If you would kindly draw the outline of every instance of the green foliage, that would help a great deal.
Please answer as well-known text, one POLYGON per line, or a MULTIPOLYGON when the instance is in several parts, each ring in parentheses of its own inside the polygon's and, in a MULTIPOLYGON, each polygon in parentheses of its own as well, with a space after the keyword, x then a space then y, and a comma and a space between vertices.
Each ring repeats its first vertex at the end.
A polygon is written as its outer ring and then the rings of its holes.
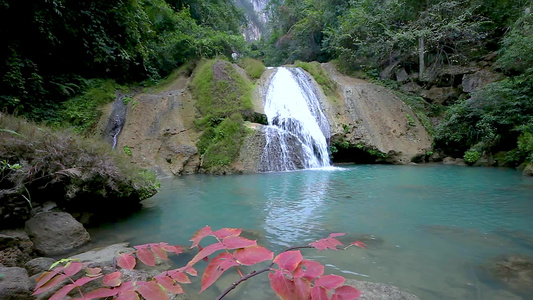
POLYGON ((518 137, 518 150, 523 157, 525 157, 525 161, 532 163, 533 161, 533 133, 529 131, 527 131, 518 137))
POLYGON ((516 21, 511 28, 511 30, 504 36, 500 53, 497 63, 505 71, 509 73, 524 72, 533 66, 533 13, 525 15, 516 21))
POLYGON ((237 157, 247 132, 243 124, 243 116, 251 116, 252 112, 251 96, 252 88, 251 84, 244 79, 229 62, 217 60, 203 61, 198 68, 192 82, 192 88, 193 94, 197 100, 197 107, 202 117, 195 122, 203 132, 197 144, 199 152, 202 156, 202 167, 209 169, 228 165, 237 157))
POLYGON ((128 105, 132 99, 131 97, 127 96, 123 98, 123 103, 124 105, 128 105))
POLYGON ((318 62, 306 62, 296 61, 295 66, 303 69, 309 73, 321 87, 327 97, 336 97, 337 95, 336 91, 337 87, 336 83, 331 79, 327 73, 318 62))
POLYGON ((407 122, 408 120, 408 125, 413 127, 417 125, 416 124, 414 120, 411 116, 412 115, 406 114, 407 122))
POLYGON ((266 69, 264 65, 261 61, 255 59, 249 58, 244 58, 244 59, 239 60, 238 65, 243 68, 250 77, 250 78, 255 79, 259 79, 265 70, 266 69))
POLYGON ((487 150, 494 152, 511 150, 517 143, 518 137, 523 130, 533 123, 533 75, 532 69, 525 74, 490 84, 475 94, 469 99, 459 101, 448 109, 446 118, 438 128, 435 142, 437 146, 453 154, 465 151, 475 145, 480 144, 480 150, 487 150))
POLYGON ((228 118, 226 118, 217 126, 212 129, 214 130, 207 130, 208 137, 201 137, 200 141, 205 141, 209 137, 209 143, 206 148, 205 144, 199 144, 204 150, 202 158, 202 167, 209 169, 213 167, 229 165, 233 160, 237 158, 243 141, 247 134, 247 131, 243 124, 243 120, 240 114, 235 113, 228 118))
POLYGON ((132 152, 129 146, 126 145, 122 148, 124 149, 124 153, 128 156, 132 156, 132 152))
POLYGON ((84 139, 65 130, 55 131, 44 126, 39 126, 21 119, 4 114, 0 114, 0 128, 18 132, 17 136, 4 131, 0 131, 0 161, 4 162, 11 170, 0 182, 3 195, 12 198, 24 200, 25 194, 38 195, 31 198, 31 202, 43 202, 52 199, 57 202, 58 206, 69 211, 84 211, 102 213, 101 207, 106 207, 112 210, 124 210, 123 205, 133 209, 140 200, 157 193, 158 183, 153 174, 145 172, 131 164, 129 160, 115 152, 111 152, 109 145, 102 141, 91 139, 84 139))
POLYGON ((465 162, 470 165, 471 165, 478 161, 479 160, 481 156, 481 152, 480 152, 476 150, 470 150, 466 151, 463 157, 465 162))
POLYGON ((68 126, 73 127, 76 132, 83 133, 87 133, 87 130, 94 126, 98 121, 101 115, 101 111, 97 108, 115 100, 115 91, 118 86, 111 80, 106 80, 95 79, 87 81, 87 87, 84 93, 78 96, 63 102, 57 113, 56 120, 50 122, 56 126, 68 126))
MULTIPOLYGON (((246 52, 246 45, 238 30, 244 23, 243 15, 231 0, 186 1, 172 7, 173 1, 156 0, 66 1, 35 1, 29 4, 13 1, 8 5, 0 8, 0 88, 0 108, 7 108, 9 112, 17 111, 39 121, 49 121, 55 118, 54 114, 64 100, 78 95, 84 87, 83 78, 113 78, 121 82, 149 80, 156 81, 187 61, 202 57, 228 56, 235 52, 246 52), (26 26, 13 26, 12 20, 18 20, 26 26)), ((71 116, 76 120, 85 116, 71 116)))
POLYGON ((247 114, 251 112, 252 104, 251 100, 252 94, 252 85, 243 78, 229 62, 218 60, 211 60, 201 63, 191 83, 193 94, 197 100, 197 107, 203 118, 197 123, 200 125, 219 122, 223 118, 228 117, 235 113, 247 114))

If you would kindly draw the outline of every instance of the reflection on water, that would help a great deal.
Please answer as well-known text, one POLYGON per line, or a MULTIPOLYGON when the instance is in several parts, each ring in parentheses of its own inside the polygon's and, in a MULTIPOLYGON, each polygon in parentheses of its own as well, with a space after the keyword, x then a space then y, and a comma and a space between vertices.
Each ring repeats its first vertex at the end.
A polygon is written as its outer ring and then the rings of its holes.
MULTIPOLYGON (((332 232, 346 232, 345 242, 365 238, 373 243, 369 249, 352 249, 342 252, 304 250, 305 257, 327 263, 326 272, 337 274, 350 278, 393 284, 424 299, 533 299, 533 294, 518 292, 481 272, 482 266, 496 257, 514 254, 533 256, 533 182, 533 178, 523 176, 513 170, 433 165, 429 166, 357 166, 340 169, 303 171, 235 176, 219 176, 194 175, 164 180, 161 192, 147 202, 146 209, 128 219, 90 231, 96 242, 111 242, 128 241, 134 244, 162 241, 185 245, 196 230, 210 224, 213 228, 230 227, 247 229, 249 235, 274 251, 279 251, 288 246, 302 245, 326 236, 332 232)), ((268 291, 266 277, 250 282, 250 287, 237 294, 234 299, 247 298, 246 291, 268 291)), ((254 293, 254 299, 270 299, 268 292, 262 296, 254 293)))
POLYGON ((326 226, 320 222, 324 212, 324 198, 329 189, 330 179, 332 172, 328 171, 314 170, 303 172, 296 172, 291 177, 281 173, 273 175, 282 177, 280 183, 276 185, 271 185, 272 189, 265 194, 266 199, 265 206, 266 215, 264 228, 266 231, 271 242, 287 247, 294 246, 295 241, 304 241, 308 239, 309 235, 322 230, 326 226))

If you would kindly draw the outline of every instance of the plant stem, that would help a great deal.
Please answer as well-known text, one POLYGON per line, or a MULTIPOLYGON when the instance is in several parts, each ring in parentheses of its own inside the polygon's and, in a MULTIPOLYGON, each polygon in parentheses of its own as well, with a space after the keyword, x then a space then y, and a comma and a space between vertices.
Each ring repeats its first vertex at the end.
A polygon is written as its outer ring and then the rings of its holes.
POLYGON ((271 267, 271 264, 270 266, 261 270, 257 271, 253 271, 250 273, 244 276, 243 276, 237 281, 233 283, 221 294, 217 297, 217 300, 219 300, 223 298, 231 291, 236 288, 236 286, 250 278, 269 271, 271 267))

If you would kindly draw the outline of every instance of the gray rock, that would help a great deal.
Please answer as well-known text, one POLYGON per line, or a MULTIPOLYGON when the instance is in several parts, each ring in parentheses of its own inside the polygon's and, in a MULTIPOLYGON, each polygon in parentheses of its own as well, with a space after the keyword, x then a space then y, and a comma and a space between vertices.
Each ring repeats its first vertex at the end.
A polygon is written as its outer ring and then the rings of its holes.
POLYGON ((426 99, 434 103, 443 104, 450 100, 456 99, 459 97, 460 93, 459 91, 452 87, 438 87, 434 86, 430 89, 422 92, 421 95, 426 99))
POLYGON ((90 239, 89 233, 85 229, 82 224, 75 220, 70 214, 62 212, 46 212, 37 215, 26 222, 26 231, 34 244, 34 249, 41 254, 46 256, 51 255, 57 255, 62 254, 88 242, 90 239))
POLYGON ((32 295, 32 284, 28 276, 27 272, 24 268, 14 267, 2 267, 0 270, 0 274, 4 274, 0 279, 0 299, 5 300, 18 300, 33 299, 32 295))
POLYGON ((34 259, 27 262, 24 266, 30 276, 36 275, 48 270, 53 263, 55 263, 56 260, 52 258, 44 257, 39 257, 34 259))
POLYGON ((110 266, 114 265, 114 259, 119 256, 120 253, 131 252, 135 251, 135 249, 130 247, 128 243, 120 243, 116 244, 102 248, 98 248, 70 257, 72 259, 76 259, 81 262, 89 262, 93 265, 101 267, 110 266))
POLYGON ((523 172, 524 175, 533 176, 533 164, 527 164, 524 169, 523 172))
POLYGON ((31 259, 31 256, 33 244, 29 237, 24 231, 25 230, 19 229, 21 230, 4 230, 0 231, 0 264, 9 267, 23 267, 25 263, 31 259))
POLYGON ((486 70, 482 70, 472 74, 468 74, 464 75, 462 81, 463 91, 469 93, 477 91, 485 86, 490 83, 501 79, 503 75, 486 70))
POLYGON ((400 91, 401 90, 405 92, 409 92, 417 94, 421 91, 422 91, 422 87, 416 83, 414 82, 408 82, 400 87, 400 91))
POLYGON ((444 163, 442 164, 449 165, 454 165, 455 163, 455 158, 449 157, 445 157, 442 162, 444 163))
POLYGON ((399 68, 401 69, 397 69, 395 73, 396 77, 396 80, 399 82, 404 82, 408 80, 409 79, 409 75, 408 74, 404 68, 399 68))
POLYGON ((388 284, 354 280, 348 279, 345 283, 354 287, 360 290, 362 294, 359 299, 364 300, 420 300, 417 296, 408 293, 401 290, 397 287, 388 284))

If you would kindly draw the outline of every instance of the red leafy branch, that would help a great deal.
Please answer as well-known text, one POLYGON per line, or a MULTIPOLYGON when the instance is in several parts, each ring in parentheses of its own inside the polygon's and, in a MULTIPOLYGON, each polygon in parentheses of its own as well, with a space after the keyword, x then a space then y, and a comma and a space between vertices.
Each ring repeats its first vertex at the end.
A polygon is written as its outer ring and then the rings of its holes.
MULTIPOLYGON (((133 281, 123 282, 121 270, 106 275, 102 274, 100 268, 87 268, 86 264, 65 260, 51 271, 45 272, 38 277, 34 295, 40 294, 58 286, 66 279, 72 282, 61 287, 50 299, 59 300, 65 298, 76 288, 82 299, 90 299, 110 297, 117 299, 132 299, 165 300, 169 299, 168 295, 185 293, 181 285, 191 283, 190 276, 199 276, 193 265, 206 260, 208 264, 201 278, 201 292, 208 288, 222 276, 229 269, 236 268, 241 277, 224 291, 217 299, 222 299, 237 286, 248 279, 267 272, 272 289, 282 299, 325 299, 330 300, 357 299, 361 292, 350 286, 343 285, 345 278, 337 275, 324 275, 324 266, 317 262, 304 259, 299 249, 308 248, 339 250, 343 244, 335 238, 344 233, 334 233, 325 238, 303 246, 289 248, 274 257, 274 253, 258 244, 255 240, 250 240, 240 236, 243 229, 225 228, 215 231, 206 226, 195 233, 191 240, 191 248, 198 248, 198 252, 184 267, 164 272, 147 281, 133 281), (268 267, 243 276, 237 266, 251 266, 266 261, 271 261, 268 267), (98 279, 101 287, 83 294, 82 288, 85 284, 98 279), (211 236, 217 241, 202 248, 200 244, 204 239, 211 236), (74 281, 74 276, 84 269, 86 275, 74 281), (217 255, 209 260, 210 255, 217 255)), ((168 245, 167 243, 152 243, 136 246, 133 252, 120 254, 117 260, 117 266, 126 270, 134 270, 138 260, 149 266, 155 266, 157 259, 168 260, 168 252, 178 255, 184 251, 181 247, 168 245)), ((361 241, 350 243, 345 249, 351 246, 366 247, 361 241)))

